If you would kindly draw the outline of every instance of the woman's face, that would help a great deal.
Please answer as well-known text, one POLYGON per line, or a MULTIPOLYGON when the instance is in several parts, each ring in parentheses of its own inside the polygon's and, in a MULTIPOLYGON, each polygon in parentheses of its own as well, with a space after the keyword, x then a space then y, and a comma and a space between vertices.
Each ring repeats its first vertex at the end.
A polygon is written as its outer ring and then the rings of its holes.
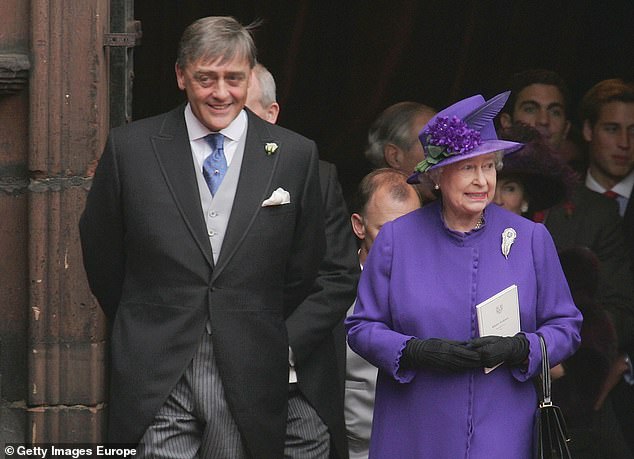
POLYGON ((494 199, 494 203, 510 211, 520 215, 528 208, 528 204, 523 186, 519 180, 511 178, 502 178, 497 181, 496 189, 494 199))
POLYGON ((463 160, 444 167, 439 179, 439 183, 445 209, 459 217, 467 217, 478 216, 491 201, 495 193, 496 181, 495 154, 491 153, 463 160))

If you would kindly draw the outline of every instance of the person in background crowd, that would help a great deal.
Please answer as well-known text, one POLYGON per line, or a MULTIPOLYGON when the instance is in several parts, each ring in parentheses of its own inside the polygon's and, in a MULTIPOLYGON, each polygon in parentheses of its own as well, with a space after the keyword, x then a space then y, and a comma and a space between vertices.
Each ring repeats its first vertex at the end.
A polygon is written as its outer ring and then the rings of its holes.
MULTIPOLYGON (((416 102, 407 101, 394 104, 386 108, 377 118, 369 129, 365 154, 366 159, 376 168, 389 167, 407 174, 411 174, 418 163, 423 160, 424 154, 418 138, 419 132, 431 118, 435 115, 436 111, 428 106, 416 102)), ((432 185, 423 177, 420 183, 416 185, 424 203, 436 200, 432 185)))
MULTIPOLYGON (((580 106, 580 117, 582 124, 582 133, 588 147, 589 165, 585 180, 586 188, 609 197, 618 203, 619 214, 623 217, 624 238, 629 252, 628 266, 632 269, 630 278, 624 281, 632 284, 634 279, 634 205, 631 196, 634 185, 634 85, 619 79, 608 79, 597 83, 583 96, 580 106)), ((619 331, 626 334, 625 339, 620 339, 622 351, 613 373, 619 374, 622 366, 626 366, 625 377, 614 389, 612 394, 617 415, 631 450, 634 451, 634 375, 631 359, 634 354, 634 325, 625 330, 622 326, 619 331)))
MULTIPOLYGON (((335 338, 332 333, 336 325, 342 321, 346 310, 355 297, 359 268, 356 255, 356 246, 348 226, 347 208, 344 200, 334 164, 319 160, 319 172, 324 214, 327 246, 317 279, 316 292, 310 295, 286 320, 289 336, 289 342, 294 358, 289 395, 293 398, 305 398, 314 410, 303 410, 294 414, 289 412, 287 434, 307 443, 315 440, 310 438, 315 433, 302 426, 322 423, 326 425, 330 434, 330 458, 347 458, 346 438, 343 411, 342 381, 338 378, 339 372, 337 367, 335 338)), ((276 89, 274 77, 263 65, 258 63, 254 67, 245 105, 263 119, 275 124, 281 107, 276 101, 276 89)))
POLYGON ((497 133, 500 138, 524 143, 523 147, 511 155, 507 156, 504 160, 502 169, 497 173, 496 191, 494 199, 495 203, 517 214, 528 218, 536 212, 550 208, 570 198, 574 187, 577 183, 577 178, 574 170, 561 160, 552 148, 541 139, 540 133, 528 126, 520 124, 515 124, 497 133))
MULTIPOLYGON (((355 199, 355 211, 351 216, 352 229, 360 242, 359 255, 359 263, 362 267, 381 228, 385 224, 420 207, 420 199, 414 188, 406 182, 407 175, 402 172, 388 168, 379 168, 364 176, 359 185, 355 199)), ((345 404, 345 416, 350 459, 367 459, 369 450, 377 372, 377 368, 355 353, 347 345, 346 358, 345 404)), ((347 313, 352 313, 354 304, 347 313)))
POLYGON ((544 338, 553 365, 571 356, 578 347, 582 317, 573 302, 551 238, 545 228, 491 203, 495 192, 496 171, 504 154, 517 150, 522 144, 497 139, 492 120, 509 96, 506 92, 486 101, 480 94, 460 101, 437 114, 419 134, 426 155, 411 178, 414 182, 420 173, 427 173, 440 192, 440 199, 383 226, 363 267, 354 313, 346 318, 350 348, 379 368, 369 457, 479 457, 532 458, 534 419, 538 401, 531 379, 541 371, 541 352, 538 334, 544 338), (479 336, 475 305, 516 284, 519 298, 520 332, 512 336, 479 336), (487 374, 483 369, 503 364, 487 374))
MULTIPOLYGON (((624 351, 630 346, 634 337, 634 293, 631 269, 631 263, 622 229, 623 225, 616 202, 589 189, 580 182, 575 186, 569 199, 553 207, 535 212, 528 217, 544 224, 552 236, 558 251, 574 247, 588 247, 600 260, 599 284, 597 300, 612 315, 617 331, 620 349, 624 351)), ((499 119, 502 128, 500 135, 510 141, 521 141, 510 128, 517 124, 528 125, 538 130, 557 154, 562 140, 568 134, 570 123, 568 116, 568 91, 562 78, 553 71, 538 69, 531 69, 513 75, 510 84, 512 91, 499 119)))
POLYGON ((617 340, 616 331, 610 316, 596 300, 599 262, 598 258, 587 247, 574 247, 563 250, 559 255, 575 304, 583 314, 583 323, 581 331, 581 344, 576 353, 558 366, 562 368, 558 378, 553 380, 552 387, 553 402, 560 407, 565 418, 571 440, 570 444, 571 454, 575 459, 631 459, 632 455, 623 435, 615 415, 611 390, 624 371, 622 366, 620 374, 613 374, 617 366, 617 340))
MULTIPOLYGON (((611 369, 621 365, 617 360, 617 341, 615 328, 609 315, 595 300, 597 287, 599 263, 595 255, 586 247, 570 247, 560 253, 560 258, 575 304, 583 315, 580 349, 571 357, 551 369, 553 380, 553 399, 561 408, 568 425, 572 440, 570 447, 574 458, 632 458, 617 422, 609 393, 623 372, 614 380, 611 369)), ((521 139, 526 144, 521 149, 505 158, 502 170, 498 172, 495 203, 519 215, 530 216, 534 212, 549 208, 565 200, 576 184, 576 176, 573 170, 556 156, 551 148, 543 142, 538 132, 527 126, 515 124, 499 133, 502 138, 521 139)))
POLYGON ((569 94, 565 81, 556 73, 545 69, 530 69, 513 75, 508 86, 511 90, 511 94, 499 117, 499 121, 502 128, 507 129, 518 122, 531 126, 538 130, 545 142, 555 149, 559 149, 566 138, 571 127, 567 114, 569 94))
POLYGON ((634 267, 634 243, 631 236, 634 232, 634 206, 631 196, 634 185, 634 84, 617 79, 600 81, 586 93, 581 101, 580 116, 583 124, 582 133, 588 147, 590 164, 587 173, 585 183, 588 188, 616 200, 619 206, 619 213, 624 219, 626 234, 626 240, 630 245, 631 260, 634 267))
POLYGON ((280 108, 276 96, 276 84, 273 76, 267 68, 260 63, 257 63, 252 70, 252 79, 248 91, 246 105, 252 111, 263 119, 275 125, 279 116, 280 108))

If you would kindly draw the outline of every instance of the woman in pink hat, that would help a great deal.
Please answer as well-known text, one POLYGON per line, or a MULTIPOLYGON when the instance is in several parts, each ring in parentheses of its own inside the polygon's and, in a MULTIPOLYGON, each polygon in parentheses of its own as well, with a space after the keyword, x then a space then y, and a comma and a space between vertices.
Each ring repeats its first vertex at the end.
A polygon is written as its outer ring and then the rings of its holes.
POLYGON ((579 344, 582 318, 572 300, 552 239, 544 227, 491 203, 496 189, 496 172, 504 155, 518 149, 522 144, 498 139, 492 121, 508 97, 508 92, 486 101, 479 95, 464 99, 435 115, 419 135, 426 157, 417 167, 412 182, 423 172, 435 183, 441 199, 382 227, 364 266, 354 313, 346 319, 350 348, 379 368, 370 452, 370 458, 532 458, 533 426, 538 401, 531 379, 541 372, 540 334, 544 339, 553 365, 572 355, 579 344), (475 306, 512 285, 517 285, 520 332, 509 336, 480 336, 475 306), (484 369, 498 366, 495 370, 486 373, 484 369))

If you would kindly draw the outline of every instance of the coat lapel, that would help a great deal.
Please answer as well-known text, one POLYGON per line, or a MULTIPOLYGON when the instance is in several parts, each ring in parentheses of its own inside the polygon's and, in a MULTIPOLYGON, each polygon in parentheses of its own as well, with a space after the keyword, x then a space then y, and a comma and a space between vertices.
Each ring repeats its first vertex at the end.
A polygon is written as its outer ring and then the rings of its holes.
POLYGON ((216 278, 227 264, 243 240, 261 209, 261 205, 271 192, 271 183, 282 146, 280 140, 272 137, 268 122, 262 120, 247 109, 248 119, 248 127, 244 154, 235 197, 222 248, 212 277, 216 278), (274 154, 268 155, 265 150, 265 143, 276 142, 279 148, 274 154))
MULTIPOLYGON (((632 190, 624 216, 624 220, 626 223, 626 229, 634 229, 634 190, 632 190)), ((625 234, 631 234, 630 232, 625 234)))
POLYGON ((173 196, 177 206, 192 236, 210 265, 213 266, 213 259, 211 255, 211 248, 202 211, 190 144, 184 117, 184 105, 168 113, 158 135, 151 137, 156 156, 167 184, 173 196))

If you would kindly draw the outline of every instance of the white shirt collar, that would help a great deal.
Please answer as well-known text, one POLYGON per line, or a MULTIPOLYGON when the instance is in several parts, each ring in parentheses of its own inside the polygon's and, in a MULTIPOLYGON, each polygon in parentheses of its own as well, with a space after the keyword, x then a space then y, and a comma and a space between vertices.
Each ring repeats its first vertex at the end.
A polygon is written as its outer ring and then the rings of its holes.
MULTIPOLYGON (((615 185, 611 190, 624 197, 628 199, 630 198, 634 184, 634 169, 622 180, 615 185)), ((596 180, 591 174, 590 170, 588 170, 586 176, 585 184, 589 189, 602 194, 603 193, 608 190, 596 181, 596 180)))
MULTIPOLYGON (((202 124, 194 114, 191 109, 191 105, 188 103, 185 108, 184 114, 188 135, 190 141, 201 139, 213 132, 202 124)), ((227 139, 238 142, 246 130, 247 126, 247 115, 243 108, 233 121, 225 128, 220 131, 227 139)))

